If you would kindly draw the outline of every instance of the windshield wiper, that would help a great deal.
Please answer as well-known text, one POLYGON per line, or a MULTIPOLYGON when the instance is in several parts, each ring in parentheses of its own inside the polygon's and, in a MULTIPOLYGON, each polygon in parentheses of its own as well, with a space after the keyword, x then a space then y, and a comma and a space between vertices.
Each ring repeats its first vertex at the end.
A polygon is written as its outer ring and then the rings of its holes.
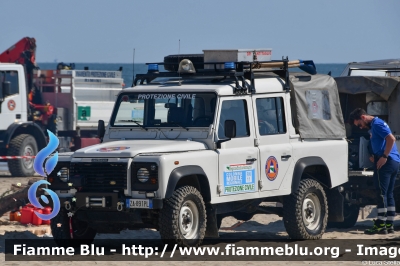
POLYGON ((142 125, 138 123, 138 121, 131 120, 133 121, 131 122, 133 122, 139 126, 140 127, 146 130, 147 132, 148 130, 148 129, 142 125))
POLYGON ((142 125, 138 123, 140 121, 128 120, 118 120, 118 122, 133 122, 140 127, 146 130, 147 132, 148 130, 148 129, 142 125))
POLYGON ((185 129, 185 130, 189 131, 189 129, 175 122, 169 122, 176 125, 180 127, 181 128, 185 129))

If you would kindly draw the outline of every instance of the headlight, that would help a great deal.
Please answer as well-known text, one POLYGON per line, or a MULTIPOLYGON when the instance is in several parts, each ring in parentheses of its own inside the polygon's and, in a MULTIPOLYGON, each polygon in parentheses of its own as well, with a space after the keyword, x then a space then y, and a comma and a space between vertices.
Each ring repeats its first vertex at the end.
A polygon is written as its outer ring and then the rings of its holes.
POLYGON ((58 172, 57 175, 57 176, 61 181, 66 182, 68 181, 69 177, 69 169, 66 167, 61 168, 58 172))
POLYGON ((137 177, 140 182, 144 183, 148 181, 150 173, 149 172, 146 168, 140 168, 137 173, 137 177))

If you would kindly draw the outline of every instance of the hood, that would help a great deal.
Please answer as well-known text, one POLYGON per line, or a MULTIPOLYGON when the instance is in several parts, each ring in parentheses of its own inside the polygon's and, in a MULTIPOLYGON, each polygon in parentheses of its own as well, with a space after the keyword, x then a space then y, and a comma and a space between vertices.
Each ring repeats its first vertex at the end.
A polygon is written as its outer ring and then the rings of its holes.
POLYGON ((203 143, 196 141, 180 140, 182 141, 174 140, 126 140, 124 141, 118 141, 103 143, 88 147, 80 149, 75 152, 73 157, 79 158, 82 157, 108 157, 133 157, 138 154, 147 153, 180 152, 187 151, 202 150, 206 150, 207 146, 203 143))

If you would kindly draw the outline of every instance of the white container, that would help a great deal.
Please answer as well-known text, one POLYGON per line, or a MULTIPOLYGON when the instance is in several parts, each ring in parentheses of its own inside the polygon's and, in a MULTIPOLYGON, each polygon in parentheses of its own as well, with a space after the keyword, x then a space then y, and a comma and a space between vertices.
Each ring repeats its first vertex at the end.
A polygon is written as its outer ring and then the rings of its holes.
MULTIPOLYGON (((260 61, 270 61, 272 54, 272 49, 268 48, 263 49, 224 49, 216 50, 218 49, 210 50, 203 50, 204 54, 204 62, 238 62, 245 61, 249 62, 260 61)), ((214 67, 213 65, 209 65, 205 64, 204 67, 206 69, 213 69, 214 67)), ((218 65, 217 68, 223 68, 223 65, 218 65)))

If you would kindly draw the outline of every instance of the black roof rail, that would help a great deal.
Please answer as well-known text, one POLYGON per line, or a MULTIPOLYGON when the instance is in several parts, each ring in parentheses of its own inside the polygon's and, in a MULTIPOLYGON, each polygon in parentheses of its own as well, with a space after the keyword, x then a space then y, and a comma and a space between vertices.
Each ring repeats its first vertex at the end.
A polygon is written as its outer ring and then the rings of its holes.
MULTIPOLYGON (((163 72, 155 71, 149 71, 145 74, 137 74, 132 85, 135 87, 140 80, 140 84, 149 83, 157 78, 169 78, 192 79, 198 77, 223 77, 219 80, 231 79, 235 81, 236 87, 234 92, 237 94, 254 93, 255 91, 254 73, 266 72, 273 73, 285 80, 284 90, 288 91, 290 90, 289 79, 289 63, 293 66, 297 66, 297 62, 300 66, 300 60, 290 62, 287 57, 281 60, 261 61, 247 62, 249 61, 231 62, 204 62, 204 65, 214 65, 214 69, 206 69, 196 70, 196 73, 163 72), (235 63, 235 69, 229 70, 218 68, 218 65, 223 65, 226 63, 235 63), (251 84, 249 84, 244 80, 246 79, 250 80, 251 84), (267 69, 260 69, 262 67, 267 67, 271 66, 267 69), (260 70, 254 71, 259 68, 260 70)), ((166 63, 163 62, 159 63, 146 63, 146 65, 155 64, 160 65, 177 64, 175 63, 166 63)))

